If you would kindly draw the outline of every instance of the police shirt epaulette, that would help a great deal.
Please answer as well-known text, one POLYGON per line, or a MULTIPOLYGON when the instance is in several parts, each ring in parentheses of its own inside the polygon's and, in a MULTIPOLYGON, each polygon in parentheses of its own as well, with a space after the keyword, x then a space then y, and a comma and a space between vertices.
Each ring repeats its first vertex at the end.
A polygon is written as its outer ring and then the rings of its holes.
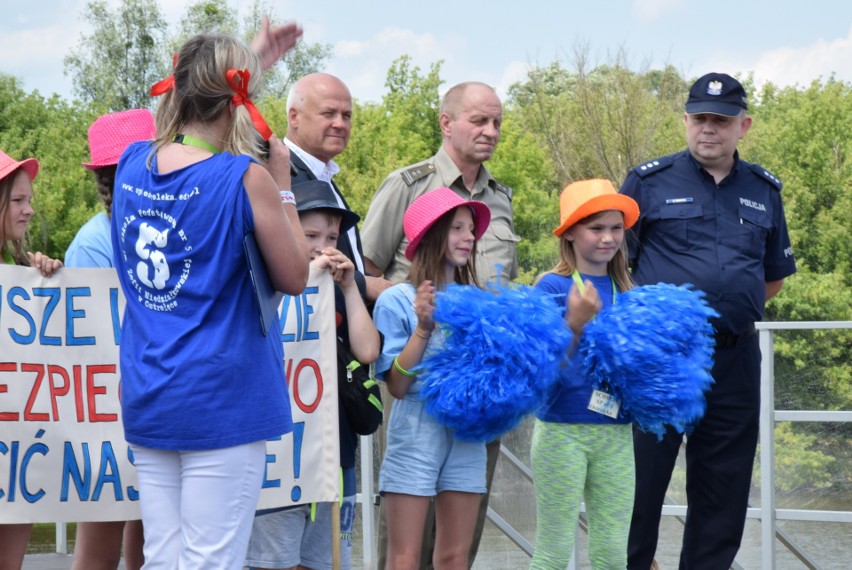
POLYGON ((407 186, 410 186, 419 180, 435 172, 435 167, 433 163, 429 162, 425 162, 413 166, 402 171, 400 174, 403 180, 407 186))
POLYGON ((494 183, 494 189, 502 192, 507 195, 510 201, 513 199, 513 189, 500 183, 495 180, 494 183))
POLYGON ((760 177, 766 180, 779 191, 781 191, 783 184, 778 178, 768 171, 762 167, 756 164, 748 163, 749 167, 760 177))
POLYGON ((670 155, 649 161, 640 165, 636 166, 633 170, 638 176, 643 177, 660 171, 672 165, 674 161, 674 156, 670 155))

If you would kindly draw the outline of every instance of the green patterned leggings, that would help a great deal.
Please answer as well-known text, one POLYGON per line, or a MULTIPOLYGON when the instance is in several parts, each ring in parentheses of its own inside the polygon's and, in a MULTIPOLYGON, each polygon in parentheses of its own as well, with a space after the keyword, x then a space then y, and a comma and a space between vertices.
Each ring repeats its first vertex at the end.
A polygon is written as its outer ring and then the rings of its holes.
POLYGON ((627 563, 627 543, 634 496, 635 478, 632 429, 630 424, 577 424, 544 422, 536 419, 531 448, 531 464, 535 487, 537 520, 535 548, 531 570, 564 570, 569 563, 574 550, 575 534, 581 501, 585 498, 589 530, 589 559, 594 570, 623 570, 627 563))

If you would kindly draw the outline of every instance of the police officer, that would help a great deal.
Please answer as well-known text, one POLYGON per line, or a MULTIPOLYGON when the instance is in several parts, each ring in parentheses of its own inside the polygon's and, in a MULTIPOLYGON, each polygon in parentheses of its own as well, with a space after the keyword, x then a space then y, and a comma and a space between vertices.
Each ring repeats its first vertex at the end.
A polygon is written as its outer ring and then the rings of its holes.
MULTIPOLYGON (((760 354, 754 322, 762 319, 765 302, 780 291, 784 279, 796 271, 781 199, 781 181, 760 166, 740 160, 736 146, 752 125, 744 87, 727 74, 708 73, 693 84, 684 110, 687 150, 638 165, 628 175, 620 191, 638 201, 642 215, 633 229, 629 245, 633 277, 639 285, 663 282, 678 284, 690 283, 707 294, 707 300, 721 315, 713 322, 716 330, 715 362, 712 372, 715 383, 707 396, 707 412, 701 421, 687 432, 686 459, 688 511, 679 568, 729 569, 741 542, 758 435, 760 354)), ((658 444, 656 435, 634 430, 636 465, 636 496, 629 540, 629 569, 646 570, 653 564, 662 505, 683 435, 670 430, 658 444)))
MULTIPOLYGON (((499 140, 502 121, 502 105, 494 89, 484 83, 466 82, 453 86, 443 97, 439 119, 443 142, 437 153, 431 158, 391 173, 376 191, 364 220, 361 235, 367 272, 396 283, 406 280, 410 264, 404 253, 408 243, 404 235, 402 221, 405 210, 413 200, 427 191, 440 187, 448 187, 466 200, 479 200, 488 205, 492 214, 490 226, 477 245, 477 280, 482 284, 500 278, 504 283, 518 276, 516 245, 519 239, 514 232, 512 198, 512 190, 496 181, 482 163, 490 159, 499 140)), ((486 483, 489 491, 482 498, 476 527, 469 555, 469 565, 473 564, 482 532, 494 470, 498 458, 500 441, 487 444, 488 457, 486 483)), ((421 568, 430 568, 434 536, 434 520, 430 517, 425 529, 421 568)), ((386 550, 386 527, 383 515, 380 521, 378 550, 379 568, 384 569, 386 550)))

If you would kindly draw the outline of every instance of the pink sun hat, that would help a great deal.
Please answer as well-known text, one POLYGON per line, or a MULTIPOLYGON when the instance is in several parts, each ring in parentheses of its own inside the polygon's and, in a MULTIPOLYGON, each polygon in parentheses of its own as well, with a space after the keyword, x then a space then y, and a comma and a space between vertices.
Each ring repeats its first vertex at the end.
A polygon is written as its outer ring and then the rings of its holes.
POLYGON ((13 172, 21 168, 26 172, 31 182, 35 179, 39 169, 39 164, 36 158, 27 158, 21 161, 17 161, 0 150, 0 181, 13 172))
POLYGON ((403 222, 404 232, 409 241, 405 251, 405 257, 409 260, 413 260, 417 247, 431 226, 446 213, 460 206, 467 206, 471 208, 475 223, 475 236, 478 241, 485 232, 491 220, 491 213, 489 207, 482 202, 464 199, 447 187, 441 187, 423 194, 413 201, 405 211, 403 222))
POLYGON ((156 135, 155 121, 151 112, 146 109, 134 109, 99 116, 88 130, 88 137, 91 156, 91 161, 82 165, 89 170, 93 170, 117 164, 120 157, 129 144, 139 141, 155 139, 156 135))

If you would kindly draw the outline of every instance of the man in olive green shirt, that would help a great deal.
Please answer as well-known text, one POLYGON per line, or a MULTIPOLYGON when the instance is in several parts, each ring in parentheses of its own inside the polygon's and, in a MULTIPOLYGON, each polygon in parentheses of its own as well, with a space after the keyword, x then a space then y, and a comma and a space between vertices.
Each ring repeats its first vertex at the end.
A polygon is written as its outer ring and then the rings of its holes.
MULTIPOLYGON (((439 120, 444 142, 434 157, 391 173, 376 191, 361 229, 361 234, 366 272, 396 283, 406 280, 410 265, 404 254, 408 242, 403 233, 403 214, 410 203, 425 192, 440 187, 449 187, 464 199, 481 201, 491 208, 491 224, 477 244, 476 270, 480 286, 499 278, 504 284, 518 276, 516 245, 520 238, 514 234, 512 190, 496 181, 482 163, 491 158, 499 139, 502 120, 502 104, 491 86, 474 81, 453 86, 443 97, 439 120)), ((488 491, 482 497, 478 519, 470 550, 468 564, 472 566, 482 533, 494 471, 499 453, 499 439, 487 444, 488 455, 486 481, 488 491)), ((424 541, 421 553, 421 569, 431 569, 435 535, 433 507, 424 532, 424 541)), ((383 570, 386 564, 387 534, 382 503, 382 516, 379 522, 378 555, 379 569, 383 570)))
POLYGON ((478 200, 488 205, 492 215, 490 228, 477 244, 478 255, 476 262, 480 286, 499 276, 505 281, 517 277, 518 269, 515 243, 519 240, 514 231, 511 189, 497 182, 482 163, 491 158, 499 138, 502 116, 502 105, 492 87, 478 83, 462 83, 449 90, 443 100, 439 119, 443 136, 443 143, 437 154, 429 159, 393 172, 380 186, 373 197, 361 229, 361 236, 367 272, 396 283, 406 279, 410 263, 403 255, 408 242, 404 235, 402 222, 404 211, 413 200, 422 194, 437 187, 449 187, 466 200, 478 200))

